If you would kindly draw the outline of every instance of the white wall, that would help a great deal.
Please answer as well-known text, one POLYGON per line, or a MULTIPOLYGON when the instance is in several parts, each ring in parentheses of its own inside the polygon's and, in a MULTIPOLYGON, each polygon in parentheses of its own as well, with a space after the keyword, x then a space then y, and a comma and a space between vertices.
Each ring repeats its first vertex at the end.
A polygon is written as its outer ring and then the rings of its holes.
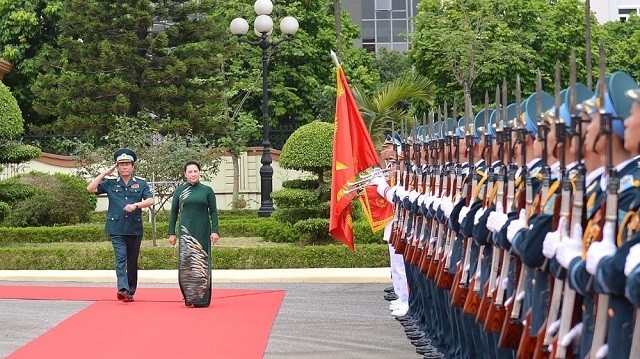
MULTIPOLYGON (((260 206, 260 186, 261 148, 251 148, 240 157, 240 193, 247 201, 247 208, 256 209, 260 206)), ((47 173, 58 173, 73 174, 78 171, 71 157, 44 153, 40 158, 18 166, 6 166, 4 171, 0 172, 0 179, 4 179, 20 173, 26 173, 32 171, 37 171, 47 173)), ((230 156, 224 156, 220 165, 218 174, 210 181, 204 183, 211 186, 216 193, 217 204, 219 209, 231 209, 233 182, 233 168, 230 156)), ((280 150, 272 150, 273 186, 274 191, 281 189, 283 181, 298 178, 303 178, 310 175, 302 172, 282 169, 279 165, 280 150)), ((107 199, 99 196, 96 210, 103 211, 107 209, 107 199)))

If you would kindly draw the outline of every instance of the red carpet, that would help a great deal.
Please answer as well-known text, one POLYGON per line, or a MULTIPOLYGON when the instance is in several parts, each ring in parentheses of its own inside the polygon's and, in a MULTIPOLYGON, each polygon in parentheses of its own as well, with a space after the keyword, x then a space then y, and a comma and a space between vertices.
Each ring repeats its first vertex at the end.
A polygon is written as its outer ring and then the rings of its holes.
POLYGON ((284 291, 273 291, 214 289, 211 308, 188 308, 183 305, 181 292, 176 288, 139 288, 132 304, 116 301, 116 289, 101 287, 0 286, 0 299, 29 299, 97 301, 88 307, 67 319, 41 336, 11 354, 8 358, 115 358, 119 357, 138 358, 262 358, 268 341, 270 331, 284 296, 284 291))

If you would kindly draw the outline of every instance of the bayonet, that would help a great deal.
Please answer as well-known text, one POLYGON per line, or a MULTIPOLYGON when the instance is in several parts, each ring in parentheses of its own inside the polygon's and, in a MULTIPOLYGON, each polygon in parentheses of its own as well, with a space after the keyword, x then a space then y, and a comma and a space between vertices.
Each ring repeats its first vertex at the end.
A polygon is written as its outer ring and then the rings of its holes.
MULTIPOLYGON (((605 107, 606 79, 605 70, 606 56, 603 42, 601 40, 599 48, 599 69, 598 108, 601 124, 601 134, 606 136, 606 149, 605 164, 609 177, 606 200, 605 225, 610 225, 616 228, 617 220, 618 196, 617 192, 618 188, 618 184, 617 171, 613 165, 612 150, 612 138, 611 123, 612 117, 610 113, 606 113, 605 107)), ((594 331, 590 353, 591 358, 595 358, 597 353, 601 346, 605 343, 607 334, 609 317, 608 314, 610 298, 609 294, 598 294, 596 312, 594 331)))

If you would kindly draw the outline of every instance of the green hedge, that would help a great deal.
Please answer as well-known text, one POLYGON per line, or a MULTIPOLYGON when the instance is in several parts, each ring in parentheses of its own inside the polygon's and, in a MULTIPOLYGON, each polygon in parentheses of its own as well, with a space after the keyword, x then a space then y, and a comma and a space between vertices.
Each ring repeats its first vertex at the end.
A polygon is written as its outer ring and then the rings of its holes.
MULTIPOLYGON (((387 267, 389 262, 387 246, 383 244, 371 245, 357 245, 353 253, 344 245, 267 247, 259 248, 240 248, 214 247, 212 257, 213 269, 266 269, 289 268, 352 268, 387 267)), ((102 270, 113 269, 113 253, 112 249, 71 247, 65 248, 44 248, 10 247, 0 249, 0 270, 102 270)), ((140 269, 175 269, 177 265, 177 248, 142 248, 139 261, 140 269)))

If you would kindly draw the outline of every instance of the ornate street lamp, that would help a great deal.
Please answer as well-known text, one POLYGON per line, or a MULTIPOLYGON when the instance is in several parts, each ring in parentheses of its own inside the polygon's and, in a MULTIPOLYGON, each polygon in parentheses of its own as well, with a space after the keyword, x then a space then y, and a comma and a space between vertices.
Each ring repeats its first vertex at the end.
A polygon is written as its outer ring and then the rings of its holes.
POLYGON ((260 169, 261 185, 261 205, 257 212, 260 217, 269 217, 274 210, 273 203, 271 199, 273 171, 271 165, 272 161, 270 149, 271 146, 269 138, 269 111, 268 102, 269 98, 268 79, 268 49, 275 49, 278 45, 284 41, 291 41, 293 35, 297 31, 299 26, 298 22, 294 17, 288 16, 282 19, 280 23, 280 30, 287 37, 279 40, 273 40, 269 38, 273 31, 273 19, 268 15, 272 13, 273 7, 271 0, 257 0, 254 4, 254 9, 257 15, 254 21, 254 29, 257 35, 260 37, 258 41, 251 41, 247 40, 242 37, 249 31, 249 23, 244 18, 235 18, 230 24, 230 31, 237 36, 239 41, 247 43, 252 46, 258 46, 262 51, 262 76, 263 84, 262 89, 263 93, 262 104, 263 144, 263 150, 261 160, 262 165, 260 169))

